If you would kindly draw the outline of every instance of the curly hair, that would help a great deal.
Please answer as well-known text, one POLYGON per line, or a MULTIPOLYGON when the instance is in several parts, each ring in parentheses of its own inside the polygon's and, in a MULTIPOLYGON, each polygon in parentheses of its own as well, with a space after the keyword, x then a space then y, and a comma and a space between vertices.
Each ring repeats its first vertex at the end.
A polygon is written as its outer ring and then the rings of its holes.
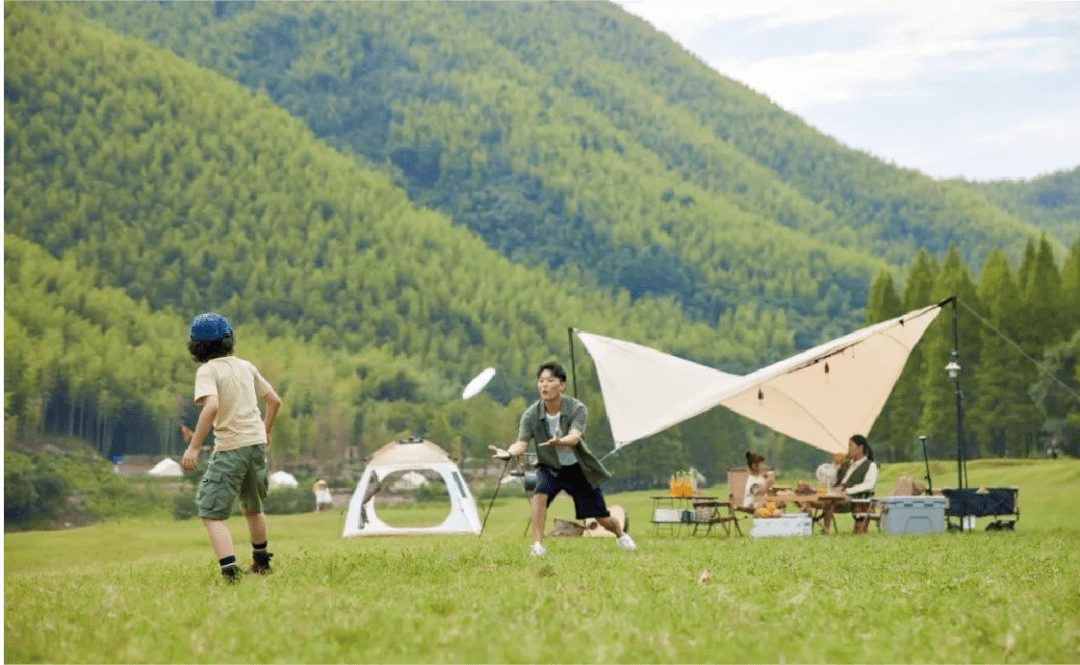
POLYGON ((235 341, 234 335, 230 333, 224 337, 212 339, 193 339, 188 341, 188 349, 192 356, 200 363, 206 362, 213 359, 232 355, 235 341))
POLYGON ((765 459, 762 455, 746 451, 745 456, 747 462, 747 466, 752 469, 755 464, 760 462, 761 463, 765 462, 765 459))

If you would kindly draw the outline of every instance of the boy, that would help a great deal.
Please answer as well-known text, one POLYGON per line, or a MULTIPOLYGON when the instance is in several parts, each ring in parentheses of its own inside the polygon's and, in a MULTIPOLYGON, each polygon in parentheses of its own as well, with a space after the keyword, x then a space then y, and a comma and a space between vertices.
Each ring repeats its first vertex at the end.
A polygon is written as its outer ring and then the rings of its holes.
POLYGON ((196 495, 196 503, 224 577, 229 584, 239 582, 241 571, 236 562, 231 535, 225 520, 229 517, 233 501, 239 495, 251 538, 254 562, 249 572, 264 575, 271 572, 270 560, 272 555, 267 549, 267 526, 262 506, 268 487, 266 452, 271 448, 271 432, 281 401, 278 395, 253 364, 232 355, 235 341, 233 331, 225 317, 212 312, 197 315, 192 323, 188 348, 193 357, 201 363, 196 375, 194 397, 202 409, 182 461, 182 467, 188 471, 195 470, 202 441, 213 426, 215 435, 215 447, 196 495), (260 415, 257 399, 261 397, 267 402, 265 418, 260 415))

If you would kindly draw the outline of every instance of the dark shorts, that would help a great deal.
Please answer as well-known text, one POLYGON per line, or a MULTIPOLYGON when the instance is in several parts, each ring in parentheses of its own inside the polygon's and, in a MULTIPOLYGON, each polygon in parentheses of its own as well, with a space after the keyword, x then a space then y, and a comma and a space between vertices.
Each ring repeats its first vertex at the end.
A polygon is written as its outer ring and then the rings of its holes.
POLYGON ((249 513, 263 513, 263 502, 267 496, 268 482, 265 443, 225 451, 213 452, 206 471, 200 482, 196 496, 199 517, 217 520, 225 520, 231 515, 233 503, 238 496, 249 513))
POLYGON ((575 506, 576 520, 610 516, 601 490, 588 482, 579 464, 563 467, 556 472, 541 466, 537 471, 537 482, 535 494, 546 494, 549 506, 560 491, 564 491, 572 497, 575 506))

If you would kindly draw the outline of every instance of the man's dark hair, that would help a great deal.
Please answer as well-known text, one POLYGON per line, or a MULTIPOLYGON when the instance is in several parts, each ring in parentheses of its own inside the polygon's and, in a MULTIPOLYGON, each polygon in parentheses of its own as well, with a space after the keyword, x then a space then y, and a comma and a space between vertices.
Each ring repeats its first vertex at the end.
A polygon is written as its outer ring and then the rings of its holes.
POLYGON ((188 349, 192 356, 199 362, 206 362, 213 359, 232 355, 234 347, 234 335, 230 333, 224 337, 212 339, 195 339, 189 340, 188 349))
POLYGON ((538 379, 544 370, 550 370, 551 374, 564 383, 567 381, 567 374, 563 366, 558 361, 548 361, 538 367, 537 370, 536 375, 538 379))
POLYGON ((863 450, 866 456, 870 461, 874 461, 873 453, 865 436, 858 434, 856 434, 851 437, 851 441, 860 446, 863 450))

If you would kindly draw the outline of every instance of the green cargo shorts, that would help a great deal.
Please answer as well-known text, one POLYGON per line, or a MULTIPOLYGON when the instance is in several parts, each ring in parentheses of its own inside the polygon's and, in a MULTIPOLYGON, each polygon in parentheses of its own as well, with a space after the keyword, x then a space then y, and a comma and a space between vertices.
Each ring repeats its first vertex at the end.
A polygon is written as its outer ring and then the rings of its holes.
POLYGON ((230 516, 233 503, 238 496, 249 513, 263 513, 263 502, 267 495, 268 483, 265 443, 224 451, 216 451, 211 455, 207 469, 199 485, 196 495, 196 504, 199 516, 207 519, 224 520, 230 516))

